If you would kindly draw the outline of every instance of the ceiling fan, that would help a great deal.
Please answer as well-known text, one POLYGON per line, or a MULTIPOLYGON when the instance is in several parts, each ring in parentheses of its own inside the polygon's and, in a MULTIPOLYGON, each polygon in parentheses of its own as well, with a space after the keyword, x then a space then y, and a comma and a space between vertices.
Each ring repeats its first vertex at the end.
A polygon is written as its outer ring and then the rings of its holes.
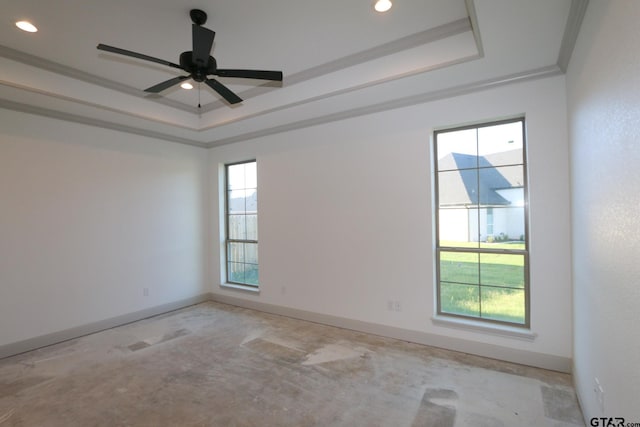
POLYGON ((179 65, 171 62, 123 49, 98 43, 97 49, 157 63, 182 70, 190 74, 175 77, 145 89, 145 92, 158 93, 190 78, 198 82, 203 82, 219 94, 230 104, 240 103, 242 99, 220 82, 207 76, 213 75, 221 77, 233 77, 277 81, 282 81, 283 75, 281 71, 250 70, 240 69, 218 69, 216 60, 210 54, 215 36, 215 32, 202 26, 207 21, 207 15, 203 10, 193 9, 190 13, 192 23, 192 50, 181 53, 179 59, 179 65))

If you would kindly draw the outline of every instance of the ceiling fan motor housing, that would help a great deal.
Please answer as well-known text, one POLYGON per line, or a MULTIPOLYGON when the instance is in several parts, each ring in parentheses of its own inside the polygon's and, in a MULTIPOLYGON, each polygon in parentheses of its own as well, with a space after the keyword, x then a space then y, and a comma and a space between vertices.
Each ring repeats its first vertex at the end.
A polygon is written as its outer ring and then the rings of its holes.
POLYGON ((215 58, 209 55, 208 63, 204 66, 194 63, 193 58, 192 51, 187 51, 182 53, 181 53, 179 62, 182 69, 191 74, 191 76, 194 80, 198 82, 202 82, 207 79, 207 75, 214 74, 217 68, 217 64, 215 58))

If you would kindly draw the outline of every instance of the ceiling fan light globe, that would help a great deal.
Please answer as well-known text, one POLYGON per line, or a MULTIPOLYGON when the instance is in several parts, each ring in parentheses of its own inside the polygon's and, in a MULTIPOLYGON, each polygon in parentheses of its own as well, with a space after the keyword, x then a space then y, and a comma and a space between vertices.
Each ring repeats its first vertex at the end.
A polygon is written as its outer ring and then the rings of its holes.
POLYGON ((392 6, 392 2, 389 0, 377 0, 374 6, 375 10, 382 13, 388 11, 392 6))
POLYGON ((14 24, 18 27, 18 28, 26 32, 34 33, 38 31, 37 27, 30 22, 28 21, 19 21, 14 24))

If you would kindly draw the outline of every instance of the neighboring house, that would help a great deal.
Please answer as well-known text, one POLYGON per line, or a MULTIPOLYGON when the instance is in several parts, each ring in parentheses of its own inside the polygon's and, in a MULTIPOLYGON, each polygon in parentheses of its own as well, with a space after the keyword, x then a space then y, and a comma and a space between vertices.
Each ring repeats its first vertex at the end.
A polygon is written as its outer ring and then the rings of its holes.
POLYGON ((523 181, 522 150, 518 149, 509 151, 480 156, 451 152, 438 161, 439 175, 440 239, 447 241, 468 241, 521 240, 525 234, 523 181))

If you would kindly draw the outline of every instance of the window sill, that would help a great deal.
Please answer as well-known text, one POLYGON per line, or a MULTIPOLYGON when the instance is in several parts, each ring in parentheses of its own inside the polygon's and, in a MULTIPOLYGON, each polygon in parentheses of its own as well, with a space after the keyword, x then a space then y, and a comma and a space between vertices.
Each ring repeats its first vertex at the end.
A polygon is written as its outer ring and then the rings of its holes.
POLYGON ((261 293, 258 287, 251 286, 232 283, 223 283, 219 286, 224 289, 239 290, 257 294, 261 293))
POLYGON ((533 341, 537 338, 537 334, 528 329, 521 328, 497 324, 489 324, 484 322, 438 315, 431 318, 433 324, 437 326, 448 327, 470 331, 521 339, 528 341, 533 341))

